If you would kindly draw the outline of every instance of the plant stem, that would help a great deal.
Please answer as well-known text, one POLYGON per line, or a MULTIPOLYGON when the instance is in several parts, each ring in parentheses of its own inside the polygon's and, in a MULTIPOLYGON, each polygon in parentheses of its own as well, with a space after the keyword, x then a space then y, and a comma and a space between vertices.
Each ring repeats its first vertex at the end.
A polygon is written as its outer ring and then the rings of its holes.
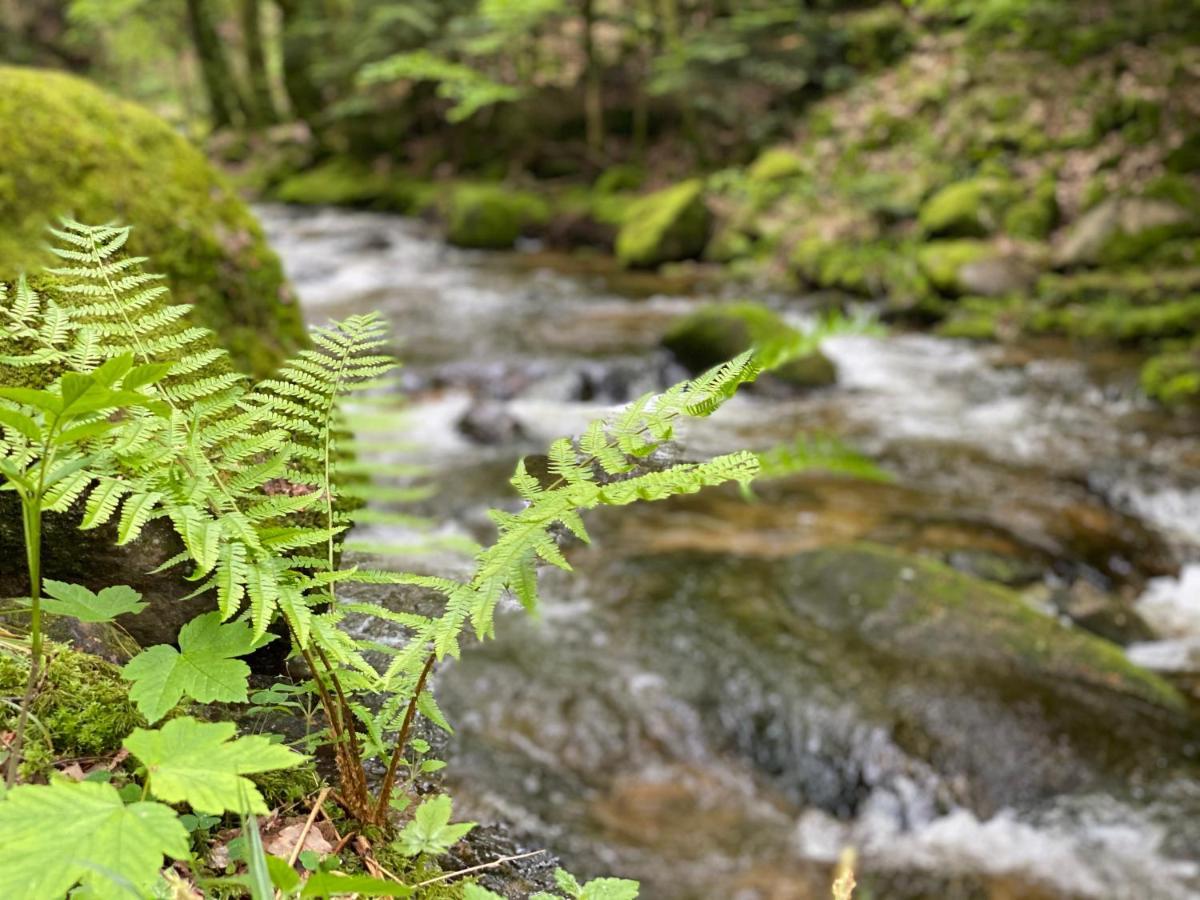
POLYGON ((379 795, 375 816, 377 823, 382 823, 389 803, 400 759, 407 743, 419 698, 425 688, 425 684, 431 671, 436 657, 432 652, 427 658, 418 680, 412 697, 409 702, 379 795))
POLYGON ((6 785, 11 788, 16 782, 30 710, 41 671, 42 639, 40 596, 41 592, 41 510, 40 492, 38 498, 22 499, 22 512, 28 572, 30 584, 31 618, 31 663, 25 694, 22 702, 8 762, 6 785))

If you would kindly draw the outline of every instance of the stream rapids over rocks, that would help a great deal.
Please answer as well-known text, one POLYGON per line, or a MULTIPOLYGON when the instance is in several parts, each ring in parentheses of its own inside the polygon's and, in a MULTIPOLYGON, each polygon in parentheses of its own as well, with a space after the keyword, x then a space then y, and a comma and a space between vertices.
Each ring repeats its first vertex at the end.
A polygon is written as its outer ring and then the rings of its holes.
MULTIPOLYGON (((682 433, 683 457, 790 444, 805 435, 835 436, 871 458, 893 477, 886 483, 810 472, 761 482, 750 498, 723 489, 592 518, 593 545, 568 548, 575 574, 544 573, 540 620, 510 608, 499 617, 496 637, 440 669, 435 690, 455 729, 445 753, 458 816, 505 823, 531 845, 551 848, 573 872, 640 878, 645 898, 779 900, 827 897, 831 867, 845 845, 857 848, 862 898, 1183 898, 1200 896, 1200 735, 1194 710, 1200 664, 1200 438, 1193 420, 1169 416, 1137 398, 1132 360, 1051 345, 984 346, 897 332, 832 339, 824 349, 839 371, 836 387, 786 396, 753 391, 682 433)), ((509 255, 452 250, 417 221, 380 214, 267 206, 258 211, 312 322, 378 309, 393 323, 411 406, 389 458, 425 465, 438 493, 412 509, 437 520, 444 547, 420 565, 462 573, 454 538, 488 539, 487 507, 515 505, 507 480, 516 461, 617 405, 686 377, 658 342, 672 320, 704 301, 658 281, 527 248, 509 255)), ((804 297, 765 299, 797 323, 813 313, 804 297)), ((412 536, 368 525, 355 538, 403 543, 412 536)))

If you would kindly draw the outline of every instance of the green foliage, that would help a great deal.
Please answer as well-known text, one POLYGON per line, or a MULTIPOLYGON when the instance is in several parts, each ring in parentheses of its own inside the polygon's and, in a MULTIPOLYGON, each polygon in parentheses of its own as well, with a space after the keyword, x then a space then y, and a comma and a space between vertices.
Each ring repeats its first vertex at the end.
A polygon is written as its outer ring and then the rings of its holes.
POLYGON ((250 668, 236 657, 248 654, 267 641, 255 638, 248 623, 241 621, 223 624, 219 613, 214 612, 195 618, 180 630, 178 650, 170 645, 157 645, 143 651, 123 667, 124 676, 131 681, 130 697, 150 722, 160 720, 186 696, 201 702, 246 702, 250 668))
POLYGON ((468 65, 453 62, 426 50, 397 54, 363 68, 359 77, 360 83, 366 86, 383 82, 404 81, 430 81, 436 83, 438 95, 451 102, 445 116, 449 122, 460 122, 469 118, 482 109, 501 103, 513 102, 523 95, 519 88, 495 81, 468 65))
POLYGON ((711 217, 704 200, 704 182, 700 179, 692 179, 641 198, 629 207, 616 241, 616 255, 624 265, 636 267, 651 267, 666 262, 697 257, 703 252, 711 227, 711 217))
POLYGON ((164 855, 185 860, 189 853, 188 838, 173 809, 160 803, 143 801, 125 805, 114 786, 104 783, 55 781, 48 785, 19 785, 0 798, 0 895, 28 900, 60 900, 74 885, 84 884, 98 899, 148 895, 157 879, 164 855))
POLYGON ((148 604, 142 601, 139 593, 126 586, 110 586, 96 593, 82 586, 46 579, 42 584, 49 597, 42 600, 42 609, 47 613, 70 616, 85 622, 97 623, 110 621, 122 614, 135 614, 145 609, 148 604))
POLYGON ((474 822, 450 824, 452 812, 452 802, 450 796, 442 794, 422 801, 415 811, 413 819, 398 834, 398 848, 405 856, 417 856, 423 854, 440 855, 446 852, 476 826, 474 822))
MULTIPOLYGON (((557 887, 561 894, 573 900, 635 900, 639 895, 639 887, 637 882, 614 878, 598 878, 581 885, 577 878, 559 867, 554 873, 557 887)), ((529 900, 559 900, 559 895, 541 892, 530 896, 529 900)))
POLYGON ((296 767, 304 761, 302 756, 259 735, 232 740, 236 730, 234 724, 200 722, 190 717, 181 717, 168 722, 156 731, 137 729, 123 743, 146 769, 146 782, 154 796, 171 804, 186 803, 196 812, 212 814, 237 811, 264 815, 269 811, 263 797, 245 775, 296 767))

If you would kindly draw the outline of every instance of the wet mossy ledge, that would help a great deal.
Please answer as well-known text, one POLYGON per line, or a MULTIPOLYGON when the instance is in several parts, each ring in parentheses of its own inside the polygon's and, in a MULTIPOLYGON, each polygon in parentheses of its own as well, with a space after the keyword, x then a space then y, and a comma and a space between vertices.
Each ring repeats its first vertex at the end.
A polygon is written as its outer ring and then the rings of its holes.
POLYGON ((155 268, 167 276, 174 301, 194 304, 197 322, 216 331, 238 366, 255 375, 266 375, 305 340, 300 312, 284 280, 281 266, 250 210, 203 153, 148 110, 117 98, 79 78, 57 72, 0 66, 0 252, 0 281, 10 281, 23 271, 35 272, 54 259, 47 251, 46 227, 60 214, 93 224, 116 220, 135 226, 128 245, 133 253, 150 257, 155 268))

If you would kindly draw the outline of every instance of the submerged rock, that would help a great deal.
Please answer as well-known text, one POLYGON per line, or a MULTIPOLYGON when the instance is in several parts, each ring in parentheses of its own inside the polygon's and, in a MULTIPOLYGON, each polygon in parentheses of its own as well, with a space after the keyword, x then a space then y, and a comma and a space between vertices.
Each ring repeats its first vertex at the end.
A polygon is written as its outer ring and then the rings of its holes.
POLYGON ((133 254, 149 256, 151 270, 166 273, 176 303, 194 303, 197 322, 214 330, 240 366, 256 375, 266 375, 305 340, 301 316, 284 282, 280 262, 267 245, 260 227, 241 200, 198 150, 146 109, 108 94, 83 80, 58 72, 0 67, 0 251, 0 280, 8 280, 23 270, 34 272, 54 259, 46 250, 46 226, 65 213, 90 224, 117 220, 134 227, 128 246, 133 254))
POLYGON ((622 264, 633 267, 652 267, 668 262, 697 258, 702 254, 710 234, 712 218, 704 200, 704 182, 700 179, 692 179, 639 199, 628 208, 616 242, 616 253, 622 264))

